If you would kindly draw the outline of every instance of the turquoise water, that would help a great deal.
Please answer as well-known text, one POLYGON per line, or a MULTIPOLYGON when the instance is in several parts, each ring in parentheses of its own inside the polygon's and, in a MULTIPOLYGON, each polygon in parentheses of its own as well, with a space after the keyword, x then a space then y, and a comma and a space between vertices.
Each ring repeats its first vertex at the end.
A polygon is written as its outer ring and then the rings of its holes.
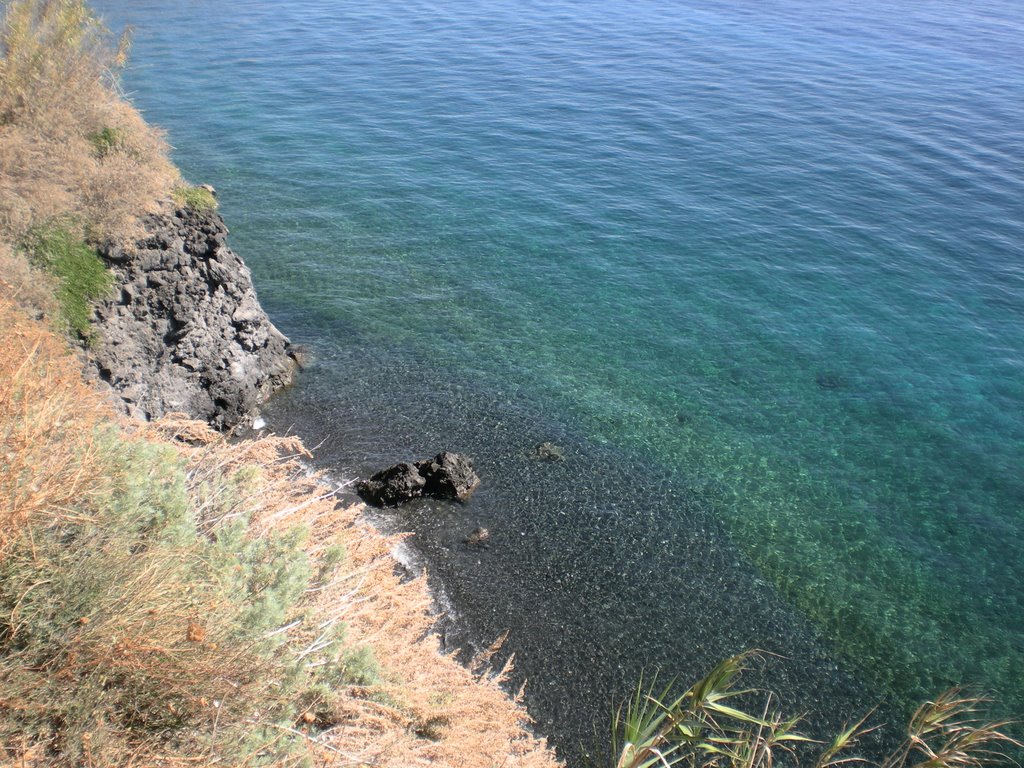
POLYGON ((446 447, 469 450, 483 469, 485 489, 464 509, 417 506, 402 519, 461 610, 460 640, 480 644, 507 627, 542 728, 555 732, 587 700, 563 747, 640 668, 653 664, 689 676, 723 654, 754 643, 795 659, 777 675, 799 700, 834 708, 886 696, 897 708, 955 682, 977 682, 1024 712, 1024 10, 1012 3, 685 0, 401 3, 104 1, 98 4, 113 25, 135 24, 136 46, 125 84, 148 118, 167 128, 186 176, 217 185, 235 245, 252 267, 263 302, 284 332, 312 347, 317 362, 271 410, 272 423, 310 435, 327 465, 352 474, 446 447), (545 438, 567 445, 565 465, 538 465, 524 453, 545 438), (481 521, 492 529, 492 550, 467 553, 460 540, 481 521))

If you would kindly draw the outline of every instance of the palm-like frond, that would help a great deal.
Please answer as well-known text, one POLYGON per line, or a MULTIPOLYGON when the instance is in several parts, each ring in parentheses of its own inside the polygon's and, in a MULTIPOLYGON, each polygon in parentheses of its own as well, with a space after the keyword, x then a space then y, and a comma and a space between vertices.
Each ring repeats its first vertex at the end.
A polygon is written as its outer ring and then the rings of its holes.
MULTIPOLYGON (((674 682, 660 689, 640 682, 633 697, 618 710, 613 729, 614 768, 773 768, 780 752, 795 763, 801 746, 820 743, 799 732, 800 717, 787 717, 773 711, 773 696, 768 693, 759 716, 745 709, 756 690, 739 688, 737 684, 753 654, 748 652, 726 659, 683 693, 673 698, 674 682)), ((988 700, 953 688, 921 706, 911 719, 904 740, 896 750, 876 763, 852 753, 860 738, 878 727, 866 725, 870 712, 836 734, 814 761, 815 768, 828 768, 859 763, 883 768, 975 768, 1008 760, 1006 749, 1024 747, 1005 732, 1010 721, 990 721, 983 715, 988 700)))

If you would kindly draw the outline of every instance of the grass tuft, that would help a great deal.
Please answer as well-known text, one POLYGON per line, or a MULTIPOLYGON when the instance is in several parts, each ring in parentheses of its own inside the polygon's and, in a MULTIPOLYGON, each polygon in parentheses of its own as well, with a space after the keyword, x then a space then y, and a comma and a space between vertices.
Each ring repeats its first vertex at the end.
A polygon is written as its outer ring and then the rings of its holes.
POLYGON ((218 203, 214 195, 209 189, 199 186, 177 186, 173 192, 173 198, 178 207, 187 207, 199 211, 211 211, 217 209, 218 203))
POLYGON ((161 132, 149 126, 119 94, 117 78, 127 54, 127 38, 116 41, 82 0, 5 0, 0 7, 0 164, 0 237, 11 243, 22 242, 30 230, 58 217, 73 216, 101 237, 130 241, 139 234, 138 216, 157 209, 159 200, 167 198, 178 178, 161 132))
POLYGON ((0 240, 0 295, 14 301, 30 314, 40 318, 55 314, 57 310, 56 294, 58 285, 52 276, 31 265, 23 253, 17 252, 6 243, 0 240))
POLYGON ((91 318, 92 314, 91 303, 100 298, 112 287, 113 279, 99 255, 67 226, 53 225, 34 231, 29 238, 27 248, 30 262, 55 278, 58 282, 56 296, 59 309, 58 315, 64 328, 87 341, 92 337, 91 318))
POLYGON ((124 140, 121 130, 107 126, 100 130, 89 133, 86 137, 93 146, 93 150, 97 158, 102 159, 110 155, 123 146, 124 140))

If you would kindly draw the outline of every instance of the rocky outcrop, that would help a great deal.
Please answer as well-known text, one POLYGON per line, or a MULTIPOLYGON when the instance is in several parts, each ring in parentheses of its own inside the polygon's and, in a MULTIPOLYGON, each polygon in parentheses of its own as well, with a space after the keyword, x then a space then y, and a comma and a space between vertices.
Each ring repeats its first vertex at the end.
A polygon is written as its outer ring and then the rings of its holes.
POLYGON ((473 468, 471 459, 465 455, 451 452, 444 452, 432 458, 416 462, 403 462, 384 469, 357 485, 357 489, 364 500, 377 506, 394 506, 422 496, 466 502, 481 483, 473 468))
POLYGON ((144 223, 147 235, 130 249, 114 243, 100 250, 116 277, 118 292, 96 308, 97 335, 88 352, 102 378, 117 392, 133 415, 149 419, 177 410, 223 429, 239 423, 274 390, 290 383, 295 368, 288 339, 275 328, 257 301, 249 269, 226 243, 228 231, 218 213, 183 207, 168 213, 149 216, 144 223))

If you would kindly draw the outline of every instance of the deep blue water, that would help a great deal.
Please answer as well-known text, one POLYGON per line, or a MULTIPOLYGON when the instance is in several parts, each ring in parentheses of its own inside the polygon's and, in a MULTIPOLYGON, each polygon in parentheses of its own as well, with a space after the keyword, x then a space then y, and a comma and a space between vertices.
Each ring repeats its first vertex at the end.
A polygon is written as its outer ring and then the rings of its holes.
POLYGON ((886 697, 898 707, 958 681, 992 688, 1013 712, 1024 712, 1024 8, 1005 2, 778 0, 595 0, 399 2, 102 0, 111 25, 135 25, 134 63, 124 83, 147 117, 166 128, 185 176, 217 186, 236 248, 252 266, 262 300, 285 333, 311 346, 317 363, 269 410, 272 424, 304 433, 327 465, 349 476, 447 448, 468 450, 480 466, 485 486, 466 508, 416 505, 393 524, 410 530, 460 611, 453 638, 478 645, 507 628, 540 725, 569 747, 641 668, 657 666, 689 678, 725 654, 753 644, 792 658, 764 676, 799 702, 832 710, 886 697), (526 452, 548 438, 567 447, 564 464, 538 464, 526 452), (492 529, 492 549, 469 552, 460 541, 480 523, 492 529))

